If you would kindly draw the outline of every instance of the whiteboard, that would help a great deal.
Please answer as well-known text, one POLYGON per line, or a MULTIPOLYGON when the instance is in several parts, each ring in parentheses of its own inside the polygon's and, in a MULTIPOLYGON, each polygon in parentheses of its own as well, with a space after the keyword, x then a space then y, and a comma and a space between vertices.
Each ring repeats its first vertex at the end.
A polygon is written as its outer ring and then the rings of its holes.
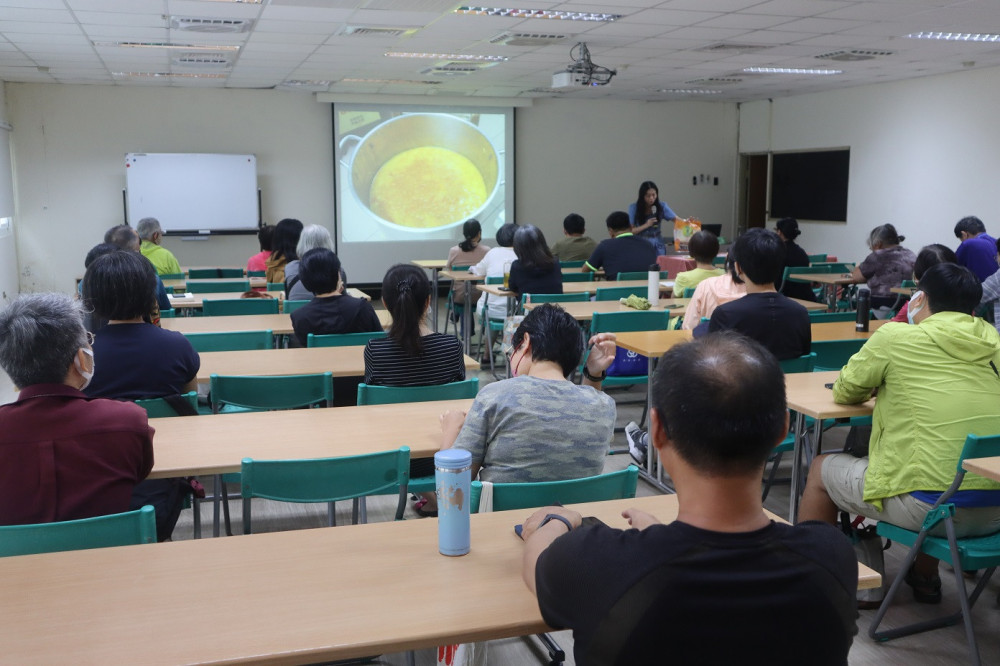
POLYGON ((256 159, 254 155, 179 153, 126 153, 127 222, 132 226, 145 217, 156 217, 165 233, 206 233, 254 230, 259 226, 256 159))

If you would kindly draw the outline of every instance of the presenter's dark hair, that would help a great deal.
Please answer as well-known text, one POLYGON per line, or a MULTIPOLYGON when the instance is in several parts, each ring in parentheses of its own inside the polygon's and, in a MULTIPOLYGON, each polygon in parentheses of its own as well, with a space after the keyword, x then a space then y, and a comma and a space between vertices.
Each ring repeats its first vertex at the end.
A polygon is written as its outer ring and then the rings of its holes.
POLYGON ((524 268, 542 270, 551 270, 556 261, 541 230, 533 225, 523 225, 518 228, 515 234, 513 242, 513 248, 518 259, 524 268))
POLYGON ((792 218, 783 218, 777 221, 776 226, 777 230, 789 241, 794 241, 801 233, 796 219, 792 218))
POLYGON ((678 454, 689 464, 703 474, 722 477, 758 475, 775 445, 784 437, 787 413, 784 376, 774 355, 759 343, 732 330, 710 334, 691 342, 673 347, 660 360, 653 378, 653 403, 665 432, 678 454))
POLYGON ((314 294, 326 294, 336 290, 341 273, 341 262, 335 253, 326 248, 315 248, 306 252, 300 260, 299 267, 300 281, 306 289, 314 294))
POLYGON ((744 276, 756 285, 775 283, 781 279, 783 271, 786 251, 784 243, 775 232, 761 228, 754 228, 748 230, 738 237, 733 246, 732 251, 733 260, 738 264, 744 276))
POLYGON ((957 312, 970 315, 978 305, 982 297, 982 287, 980 281, 968 268, 953 263, 940 263, 927 269, 920 279, 920 290, 926 294, 928 305, 933 313, 946 312, 957 312))
POLYGON ((913 275, 915 280, 920 280, 925 272, 932 266, 942 263, 952 263, 957 264, 958 260, 955 252, 945 245, 939 244, 931 244, 921 249, 917 256, 913 266, 913 275))
POLYGON ((621 231, 628 230, 631 226, 628 213, 621 211, 613 211, 606 219, 606 225, 610 231, 621 231))
POLYGON ((585 219, 580 215, 575 213, 571 213, 564 218, 563 225, 564 231, 569 234, 578 235, 585 233, 585 219))
POLYGON ((516 349, 523 343, 526 332, 530 337, 532 362, 549 361, 559 364, 565 378, 569 376, 579 364, 583 348, 583 335, 579 325, 574 318, 557 305, 546 303, 532 309, 524 319, 512 335, 512 348, 516 349))
POLYGON ((459 244, 459 248, 464 252, 470 252, 477 246, 476 238, 481 236, 481 225, 479 221, 473 218, 466 221, 463 225, 463 234, 464 240, 459 244))
POLYGON ((658 195, 659 189, 653 181, 644 181, 639 188, 636 206, 635 218, 634 223, 637 225, 641 224, 651 215, 655 215, 658 219, 662 217, 662 210, 658 195), (654 202, 652 212, 648 212, 645 197, 649 190, 653 190, 658 194, 654 202))
POLYGON ((719 250, 719 244, 718 237, 711 232, 702 230, 692 235, 689 241, 689 253, 697 262, 711 264, 718 254, 719 250))
POLYGON ((958 221, 955 226, 954 231, 956 238, 961 238, 961 232, 965 232, 971 235, 977 235, 981 233, 985 233, 986 229, 984 224, 978 217, 972 216, 967 216, 958 221))
POLYGON ((287 261, 297 260, 296 247, 303 229, 303 223, 296 219, 287 218, 279 221, 275 226, 272 238, 272 253, 275 258, 283 258, 287 261))
POLYGON ((382 282, 382 300, 392 317, 392 322, 387 336, 395 341, 408 356, 420 356, 423 351, 422 337, 420 333, 420 325, 425 315, 431 293, 430 281, 424 271, 416 266, 408 264, 396 264, 387 271, 382 282))
POLYGON ((264 225, 259 228, 257 235, 261 252, 262 251, 273 251, 273 245, 272 245, 275 228, 273 225, 264 225))
POLYGON ((496 235, 497 244, 501 247, 512 247, 515 233, 517 229, 517 225, 512 223, 507 223, 500 227, 496 235))
POLYGON ((157 306, 156 292, 157 288, 156 272, 151 263, 138 252, 116 251, 101 256, 94 260, 85 273, 82 284, 83 302, 100 319, 125 320, 149 316, 157 306))

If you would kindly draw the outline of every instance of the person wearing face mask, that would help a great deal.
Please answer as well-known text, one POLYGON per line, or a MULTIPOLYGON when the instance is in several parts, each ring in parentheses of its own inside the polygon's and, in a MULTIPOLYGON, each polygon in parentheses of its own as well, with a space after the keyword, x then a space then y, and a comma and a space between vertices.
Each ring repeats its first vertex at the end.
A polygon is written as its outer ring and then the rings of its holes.
POLYGON ((613 436, 616 410, 614 401, 600 390, 605 373, 615 356, 615 335, 608 333, 595 335, 589 340, 590 349, 580 386, 570 382, 567 377, 578 367, 583 350, 580 327, 574 319, 557 305, 544 304, 531 310, 513 334, 508 356, 512 377, 483 387, 467 413, 451 409, 442 415, 442 449, 453 447, 472 452, 472 478, 493 482, 530 482, 564 480, 600 474, 613 436))
MULTIPOLYGON (((942 263, 958 263, 955 252, 941 244, 934 244, 923 247, 918 254, 913 266, 913 281, 918 284, 921 278, 929 267, 942 263)), ((914 323, 910 311, 910 304, 913 297, 922 292, 917 292, 912 295, 911 300, 903 304, 898 313, 890 321, 914 323)))
MULTIPOLYGON (((798 519, 835 522, 838 509, 918 531, 926 514, 943 491, 950 486, 967 434, 994 435, 1000 425, 1000 335, 992 325, 970 314, 980 300, 982 289, 978 279, 965 267, 943 262, 927 269, 920 280, 921 293, 911 298, 909 309, 914 326, 890 323, 881 326, 847 363, 833 387, 833 399, 840 404, 862 404, 877 390, 869 455, 861 459, 845 453, 818 456, 811 466, 798 519)), ((1000 483, 969 474, 952 500, 956 507, 955 526, 959 537, 989 534, 1000 530, 1000 483)), ((942 599, 937 560, 922 553, 905 576, 917 602, 938 603, 942 599)))
POLYGON ((148 475, 153 465, 152 434, 144 409, 132 404, 102 399, 90 399, 82 392, 94 375, 95 363, 88 334, 83 325, 82 304, 61 293, 23 294, 0 312, 0 365, 20 390, 17 401, 0 406, 0 524, 9 525, 42 523, 85 518, 128 511, 134 486, 148 475))

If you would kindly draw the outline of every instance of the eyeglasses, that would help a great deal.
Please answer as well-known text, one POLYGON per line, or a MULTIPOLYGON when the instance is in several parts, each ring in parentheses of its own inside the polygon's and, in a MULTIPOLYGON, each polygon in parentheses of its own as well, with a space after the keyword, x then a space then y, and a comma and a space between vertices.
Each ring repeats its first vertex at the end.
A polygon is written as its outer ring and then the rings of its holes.
POLYGON ((93 346, 95 340, 95 336, 92 332, 88 330, 89 331, 85 331, 87 339, 87 341, 89 346, 93 346))
POLYGON ((511 349, 504 351, 507 367, 509 368, 511 367, 512 357, 519 347, 511 347, 511 349))

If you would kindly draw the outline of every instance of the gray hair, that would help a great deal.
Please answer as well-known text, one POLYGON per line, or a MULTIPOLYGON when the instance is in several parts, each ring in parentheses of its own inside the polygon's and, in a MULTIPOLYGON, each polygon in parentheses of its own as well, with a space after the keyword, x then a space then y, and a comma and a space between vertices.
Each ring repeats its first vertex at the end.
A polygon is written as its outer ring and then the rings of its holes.
POLYGON ((83 309, 80 302, 60 293, 22 294, 0 313, 0 364, 17 387, 22 388, 37 384, 49 383, 58 384, 63 383, 77 350, 89 346, 83 322, 83 309))
POLYGON ((300 259, 307 251, 317 248, 325 248, 334 251, 334 247, 331 235, 327 229, 319 225, 309 225, 304 227, 300 235, 296 248, 296 254, 300 259))
POLYGON ((149 241, 155 233, 159 232, 162 233, 161 225, 156 218, 148 217, 140 220, 136 226, 136 230, 139 235, 140 239, 149 241))

